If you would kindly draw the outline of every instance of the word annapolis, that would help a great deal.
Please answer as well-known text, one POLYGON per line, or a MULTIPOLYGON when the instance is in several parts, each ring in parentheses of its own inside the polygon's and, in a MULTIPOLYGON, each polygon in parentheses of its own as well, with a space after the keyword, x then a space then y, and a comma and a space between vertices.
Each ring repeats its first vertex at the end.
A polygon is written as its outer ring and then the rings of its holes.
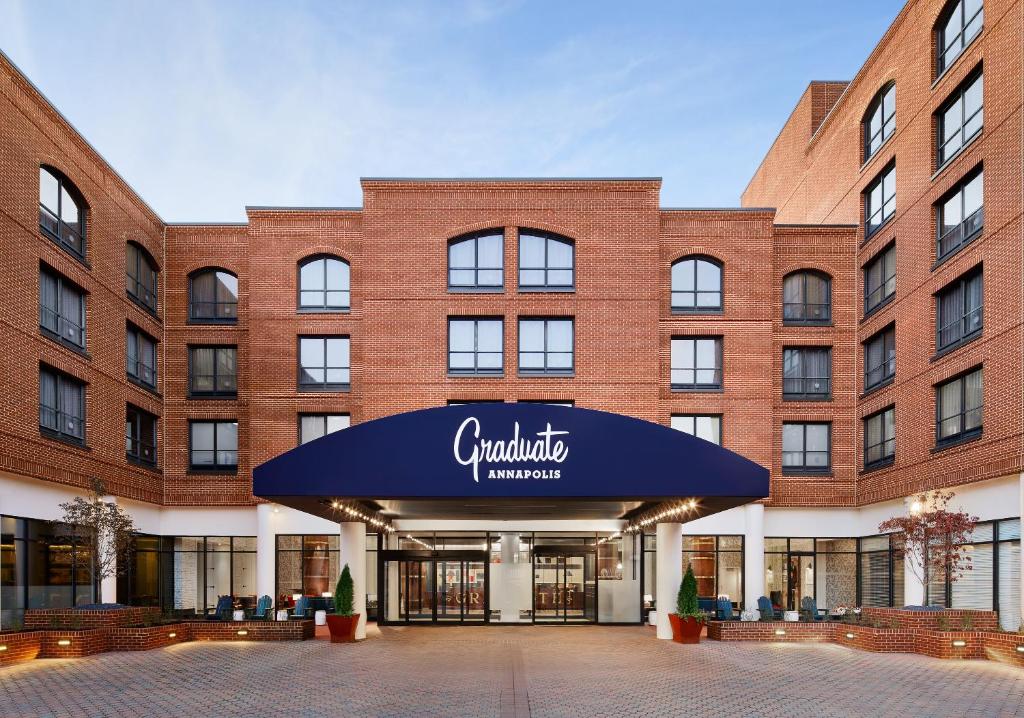
MULTIPOLYGON (((512 436, 509 440, 480 439, 481 427, 478 418, 470 417, 463 421, 455 435, 454 446, 454 457, 461 466, 472 466, 474 482, 479 482, 479 467, 480 463, 493 464, 532 463, 550 462, 561 463, 568 457, 568 447, 560 440, 553 437, 568 435, 568 431, 553 430, 550 423, 546 424, 546 429, 536 433, 537 439, 521 437, 519 423, 515 421, 512 436), (474 440, 471 451, 467 451, 468 447, 463 447, 463 434, 469 426, 474 440)), ((561 469, 489 469, 487 479, 561 479, 561 469)))

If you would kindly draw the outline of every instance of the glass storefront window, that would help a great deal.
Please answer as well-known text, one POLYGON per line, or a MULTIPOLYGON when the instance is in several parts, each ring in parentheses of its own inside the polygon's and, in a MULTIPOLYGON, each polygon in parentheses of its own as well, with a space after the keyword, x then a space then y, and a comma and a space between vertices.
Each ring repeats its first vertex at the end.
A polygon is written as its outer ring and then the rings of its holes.
POLYGON ((339 556, 340 538, 338 534, 323 535, 277 535, 277 569, 275 606, 288 607, 294 605, 295 596, 323 597, 327 594, 333 595, 340 573, 339 556))

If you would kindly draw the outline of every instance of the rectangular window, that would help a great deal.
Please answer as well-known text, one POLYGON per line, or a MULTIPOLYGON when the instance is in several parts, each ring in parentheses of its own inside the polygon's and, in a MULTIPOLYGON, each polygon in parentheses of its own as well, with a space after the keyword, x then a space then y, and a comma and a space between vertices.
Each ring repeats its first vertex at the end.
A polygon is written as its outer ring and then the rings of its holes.
POLYGON ((937 73, 942 74, 981 31, 983 26, 983 0, 958 0, 949 10, 947 15, 940 21, 936 35, 937 61, 937 73))
POLYGON ((722 337, 701 338, 673 337, 671 341, 671 363, 670 380, 672 390, 716 390, 722 388, 722 337))
POLYGON ((570 318, 519 319, 519 369, 520 373, 564 375, 572 373, 574 368, 574 320, 570 318))
POLYGON ((982 232, 984 219, 983 202, 983 171, 979 171, 960 183, 948 196, 937 205, 937 229, 938 233, 936 259, 940 260, 952 254, 977 237, 982 232))
POLYGON ((350 387, 350 337, 299 337, 299 389, 310 391, 347 391, 350 387))
POLYGON ((937 445, 952 443, 979 435, 982 430, 983 394, 982 368, 980 368, 936 386, 937 419, 937 445))
POLYGON ((789 399, 805 399, 818 400, 828 398, 831 393, 831 348, 821 347, 800 347, 783 349, 783 397, 789 399))
POLYGON ((941 167, 960 151, 967 143, 983 130, 983 75, 979 72, 963 83, 937 112, 937 165, 941 167))
POLYGON ((238 421, 191 421, 190 426, 190 468, 194 470, 215 470, 236 471, 238 462, 238 421))
POLYGON ((499 318, 450 318, 448 320, 448 372, 454 374, 500 375, 503 371, 503 320, 499 318))
POLYGON ((85 439, 85 384, 78 380, 55 370, 41 366, 39 376, 39 387, 40 425, 41 431, 45 434, 83 444, 85 439))
POLYGON ((155 388, 157 384, 157 356, 155 340, 151 337, 132 325, 128 325, 126 337, 126 369, 129 377, 150 388, 155 388))
POLYGON ((782 429, 782 467, 784 472, 809 473, 824 473, 830 471, 830 453, 831 423, 784 423, 782 429))
POLYGON ((129 242, 126 246, 126 291, 129 296, 151 311, 155 313, 157 309, 157 272, 150 263, 149 259, 140 247, 129 242))
POLYGON ((126 411, 126 454, 129 461, 152 466, 156 464, 157 430, 157 417, 129 404, 126 411))
POLYGON ((721 446, 721 415, 672 414, 671 419, 671 428, 672 428, 721 446))
POLYGON ((237 348, 233 346, 195 346, 189 348, 189 396, 232 397, 237 396, 237 348))
POLYGON ((893 378, 895 374, 896 353, 895 344, 895 325, 890 325, 876 334, 863 344, 864 364, 864 390, 866 391, 881 385, 893 378))
POLYGON ((301 414, 299 420, 300 444, 304 444, 350 426, 350 416, 346 414, 301 414))
POLYGON ((866 316, 887 302, 895 295, 896 273, 896 246, 892 244, 873 258, 864 267, 864 312, 866 316))
POLYGON ((865 237, 869 237, 894 215, 896 207, 896 170, 894 162, 888 166, 867 188, 864 193, 864 209, 865 237))
POLYGON ((983 278, 981 270, 975 270, 942 289, 936 296, 936 349, 940 351, 952 348, 974 337, 982 331, 983 323, 983 278))
POLYGON ((83 291, 60 275, 48 269, 40 268, 39 280, 40 327, 52 338, 76 348, 84 349, 86 342, 85 322, 86 318, 85 295, 83 291))
POLYGON ((864 419, 864 467, 868 468, 888 463, 893 460, 895 453, 895 416, 894 407, 890 407, 864 419))

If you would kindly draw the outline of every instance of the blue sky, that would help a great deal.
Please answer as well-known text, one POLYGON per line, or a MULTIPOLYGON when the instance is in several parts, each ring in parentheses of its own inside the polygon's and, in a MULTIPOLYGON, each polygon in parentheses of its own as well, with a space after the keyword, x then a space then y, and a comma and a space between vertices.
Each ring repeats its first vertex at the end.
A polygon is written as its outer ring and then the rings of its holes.
POLYGON ((663 206, 733 206, 809 80, 851 78, 902 7, 896 0, 809 0, 631 3, 601 1, 437 0, 430 2, 148 2, 75 2, 0 0, 0 46, 161 216, 168 221, 230 221, 244 219, 244 205, 360 206, 359 176, 661 176, 663 206))

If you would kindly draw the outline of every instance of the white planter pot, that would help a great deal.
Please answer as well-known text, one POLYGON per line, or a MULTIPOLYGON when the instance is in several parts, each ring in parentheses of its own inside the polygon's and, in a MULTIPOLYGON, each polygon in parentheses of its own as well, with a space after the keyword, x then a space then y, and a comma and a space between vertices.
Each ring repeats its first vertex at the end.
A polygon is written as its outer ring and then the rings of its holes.
POLYGON ((648 623, 652 626, 657 626, 658 617, 657 610, 650 610, 649 613, 648 623))
POLYGON ((314 615, 315 625, 321 626, 322 625, 326 625, 326 610, 317 610, 314 615))
POLYGON ((799 621, 799 611, 784 611, 784 621, 791 622, 795 622, 799 621))
POLYGON ((285 609, 276 611, 276 621, 289 621, 289 616, 288 611, 285 609))
POLYGON ((244 610, 234 610, 232 615, 234 621, 242 621, 245 619, 244 610))

